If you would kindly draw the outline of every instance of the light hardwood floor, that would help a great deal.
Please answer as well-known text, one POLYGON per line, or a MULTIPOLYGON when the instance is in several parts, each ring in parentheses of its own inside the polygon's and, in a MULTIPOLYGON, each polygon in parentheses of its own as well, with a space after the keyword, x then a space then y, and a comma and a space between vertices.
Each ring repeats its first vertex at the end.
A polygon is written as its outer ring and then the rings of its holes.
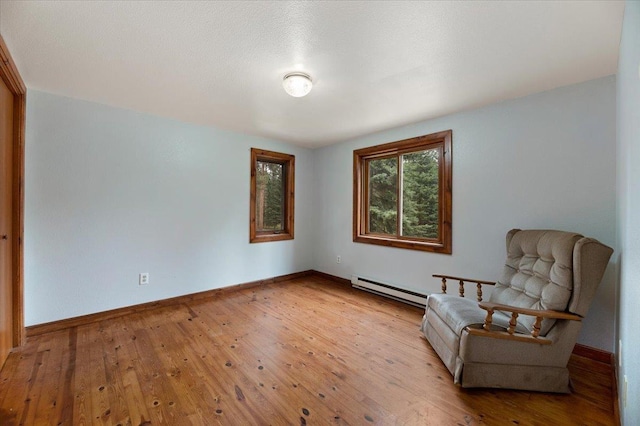
POLYGON ((10 355, 0 374, 0 425, 71 425, 94 424, 125 425, 259 425, 373 424, 426 425, 613 425, 610 366, 573 355, 570 364, 575 390, 570 396, 501 390, 465 390, 455 386, 449 373, 418 330, 423 310, 349 288, 315 275, 290 281, 251 288, 206 299, 131 314, 114 319, 31 337, 22 349, 10 355))

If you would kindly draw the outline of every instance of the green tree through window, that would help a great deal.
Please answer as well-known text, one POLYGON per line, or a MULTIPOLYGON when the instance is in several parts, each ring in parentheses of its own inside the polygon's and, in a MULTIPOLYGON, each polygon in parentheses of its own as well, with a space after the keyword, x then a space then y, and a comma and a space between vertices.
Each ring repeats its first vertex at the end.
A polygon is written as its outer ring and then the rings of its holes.
POLYGON ((369 224, 370 232, 384 234, 395 234, 397 227, 397 191, 398 183, 397 176, 398 162, 397 158, 388 158, 386 159, 378 159, 369 161, 369 224))
POLYGON ((402 221, 401 235, 411 237, 434 239, 438 237, 439 209, 439 155, 438 150, 432 149, 409 154, 402 155, 403 174, 402 181, 403 186, 402 221))
POLYGON ((277 231, 283 230, 284 220, 284 191, 283 168, 282 164, 263 161, 258 161, 257 166, 257 178, 256 210, 257 230, 262 231, 266 230, 277 231))

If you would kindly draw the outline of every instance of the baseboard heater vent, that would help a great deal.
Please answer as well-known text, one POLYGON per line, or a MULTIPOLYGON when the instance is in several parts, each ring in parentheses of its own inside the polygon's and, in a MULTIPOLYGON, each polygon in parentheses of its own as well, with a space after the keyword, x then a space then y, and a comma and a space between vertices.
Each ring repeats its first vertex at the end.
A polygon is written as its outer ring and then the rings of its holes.
POLYGON ((360 277, 353 275, 351 281, 352 287, 389 298, 420 307, 425 307, 426 305, 427 296, 422 294, 407 290, 398 288, 388 284, 377 282, 367 278, 360 277))

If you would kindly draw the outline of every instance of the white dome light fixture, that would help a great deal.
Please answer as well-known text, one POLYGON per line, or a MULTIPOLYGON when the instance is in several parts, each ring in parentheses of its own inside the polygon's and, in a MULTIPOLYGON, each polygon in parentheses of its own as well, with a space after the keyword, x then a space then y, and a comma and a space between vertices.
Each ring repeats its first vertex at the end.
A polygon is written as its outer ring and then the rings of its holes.
POLYGON ((284 76, 283 83, 284 90, 290 95, 294 97, 302 97, 306 95, 311 91, 312 87, 312 81, 309 75, 299 72, 293 72, 284 76))

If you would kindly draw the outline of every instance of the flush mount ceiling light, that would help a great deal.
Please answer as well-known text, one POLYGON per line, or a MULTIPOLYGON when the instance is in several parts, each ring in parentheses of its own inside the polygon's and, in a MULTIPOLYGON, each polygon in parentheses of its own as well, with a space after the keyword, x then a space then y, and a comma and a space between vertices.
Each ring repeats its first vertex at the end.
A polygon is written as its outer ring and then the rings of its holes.
POLYGON ((312 87, 312 82, 310 76, 304 73, 298 72, 293 72, 286 75, 283 80, 283 86, 285 91, 290 95, 294 97, 302 97, 306 95, 311 91, 312 87))

